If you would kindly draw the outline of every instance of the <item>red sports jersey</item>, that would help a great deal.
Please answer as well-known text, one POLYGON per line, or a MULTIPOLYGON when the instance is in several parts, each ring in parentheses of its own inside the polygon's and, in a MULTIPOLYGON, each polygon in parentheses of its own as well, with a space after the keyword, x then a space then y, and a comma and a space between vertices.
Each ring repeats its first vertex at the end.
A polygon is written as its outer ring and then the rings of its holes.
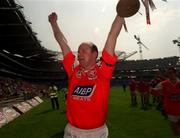
POLYGON ((81 68, 79 64, 77 67, 73 67, 73 65, 75 61, 75 56, 71 53, 73 52, 68 53, 64 58, 63 63, 65 69, 68 75, 69 85, 67 100, 67 114, 68 122, 72 125, 79 128, 84 129, 91 129, 96 128, 101 126, 105 123, 107 114, 108 106, 108 98, 110 86, 110 80, 112 77, 114 66, 117 60, 117 56, 116 55, 112 56, 110 55, 104 50, 102 54, 102 61, 101 59, 99 63, 97 63, 95 67, 85 72, 81 68))
POLYGON ((145 92, 148 92, 149 93, 150 88, 150 84, 147 82, 145 82, 145 92))
POLYGON ((138 85, 138 91, 142 94, 147 92, 146 89, 146 83, 144 81, 140 81, 138 85))
POLYGON ((129 84, 129 88, 131 92, 134 92, 136 89, 136 81, 130 81, 129 84))
POLYGON ((175 84, 172 84, 169 80, 165 80, 167 81, 164 81, 161 83, 163 92, 164 99, 163 104, 164 102, 164 107, 167 114, 173 115, 177 116, 176 115, 180 116, 180 81, 175 84))

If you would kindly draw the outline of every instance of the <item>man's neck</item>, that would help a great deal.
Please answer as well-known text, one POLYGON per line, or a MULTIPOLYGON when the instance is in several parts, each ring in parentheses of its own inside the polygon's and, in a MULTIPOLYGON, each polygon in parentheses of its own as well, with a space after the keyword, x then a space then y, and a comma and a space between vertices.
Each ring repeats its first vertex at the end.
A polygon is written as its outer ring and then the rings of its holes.
POLYGON ((82 68, 84 71, 93 69, 96 65, 96 63, 92 63, 94 64, 91 64, 85 67, 82 67, 82 68))
POLYGON ((180 80, 177 78, 171 78, 173 79, 169 79, 171 83, 175 84, 176 83, 180 80))

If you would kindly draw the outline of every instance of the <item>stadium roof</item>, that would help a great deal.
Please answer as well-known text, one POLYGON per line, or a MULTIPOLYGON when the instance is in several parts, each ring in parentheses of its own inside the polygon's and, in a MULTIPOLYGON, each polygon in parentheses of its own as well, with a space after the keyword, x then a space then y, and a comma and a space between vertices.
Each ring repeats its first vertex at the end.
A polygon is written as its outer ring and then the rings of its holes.
POLYGON ((52 53, 41 46, 40 41, 36 36, 38 34, 32 30, 31 26, 31 22, 27 21, 22 11, 21 10, 23 7, 15 3, 14 0, 1 0, 0 3, 0 19, 1 17, 0 24, 0 35, 1 51, 16 56, 24 58, 46 59, 49 60, 49 58, 53 57, 55 53, 52 53))
MULTIPOLYGON (((0 34, 0 71, 1 73, 16 74, 17 76, 18 72, 20 76, 24 76, 29 77, 33 75, 34 76, 33 72, 34 73, 39 76, 38 73, 43 71, 44 72, 48 73, 55 72, 59 72, 59 64, 56 58, 58 54, 59 53, 48 50, 41 46, 41 41, 36 37, 37 33, 32 30, 31 26, 31 22, 27 20, 26 20, 25 16, 22 11, 23 6, 22 6, 18 4, 13 0, 0 0, 0 34)), ((42 77, 44 77, 43 73, 42 77)))

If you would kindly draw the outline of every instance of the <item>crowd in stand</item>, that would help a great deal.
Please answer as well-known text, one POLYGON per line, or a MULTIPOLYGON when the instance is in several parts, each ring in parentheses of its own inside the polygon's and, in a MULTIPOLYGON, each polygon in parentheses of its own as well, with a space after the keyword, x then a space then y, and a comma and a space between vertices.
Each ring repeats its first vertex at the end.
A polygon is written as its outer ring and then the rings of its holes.
POLYGON ((31 97, 39 94, 40 93, 44 94, 48 89, 48 87, 46 85, 34 84, 30 82, 19 79, 5 78, 0 78, 0 100, 7 99, 13 97, 24 96, 26 100, 29 97, 31 97))
POLYGON ((0 81, 0 97, 1 99, 7 97, 7 98, 11 96, 15 96, 19 95, 19 92, 21 92, 16 90, 20 90, 21 84, 21 82, 19 81, 14 80, 9 78, 3 79, 5 78, 1 78, 0 81))

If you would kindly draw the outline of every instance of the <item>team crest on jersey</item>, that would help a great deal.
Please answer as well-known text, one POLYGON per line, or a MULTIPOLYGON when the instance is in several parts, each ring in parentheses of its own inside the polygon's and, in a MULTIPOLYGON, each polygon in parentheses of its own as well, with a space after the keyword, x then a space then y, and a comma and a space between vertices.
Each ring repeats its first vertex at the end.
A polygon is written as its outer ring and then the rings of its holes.
POLYGON ((81 86, 79 85, 75 87, 73 91, 72 96, 79 97, 91 97, 94 91, 96 86, 95 85, 91 85, 81 86))
POLYGON ((89 71, 87 74, 89 80, 93 80, 97 78, 97 72, 94 68, 94 70, 89 71))

